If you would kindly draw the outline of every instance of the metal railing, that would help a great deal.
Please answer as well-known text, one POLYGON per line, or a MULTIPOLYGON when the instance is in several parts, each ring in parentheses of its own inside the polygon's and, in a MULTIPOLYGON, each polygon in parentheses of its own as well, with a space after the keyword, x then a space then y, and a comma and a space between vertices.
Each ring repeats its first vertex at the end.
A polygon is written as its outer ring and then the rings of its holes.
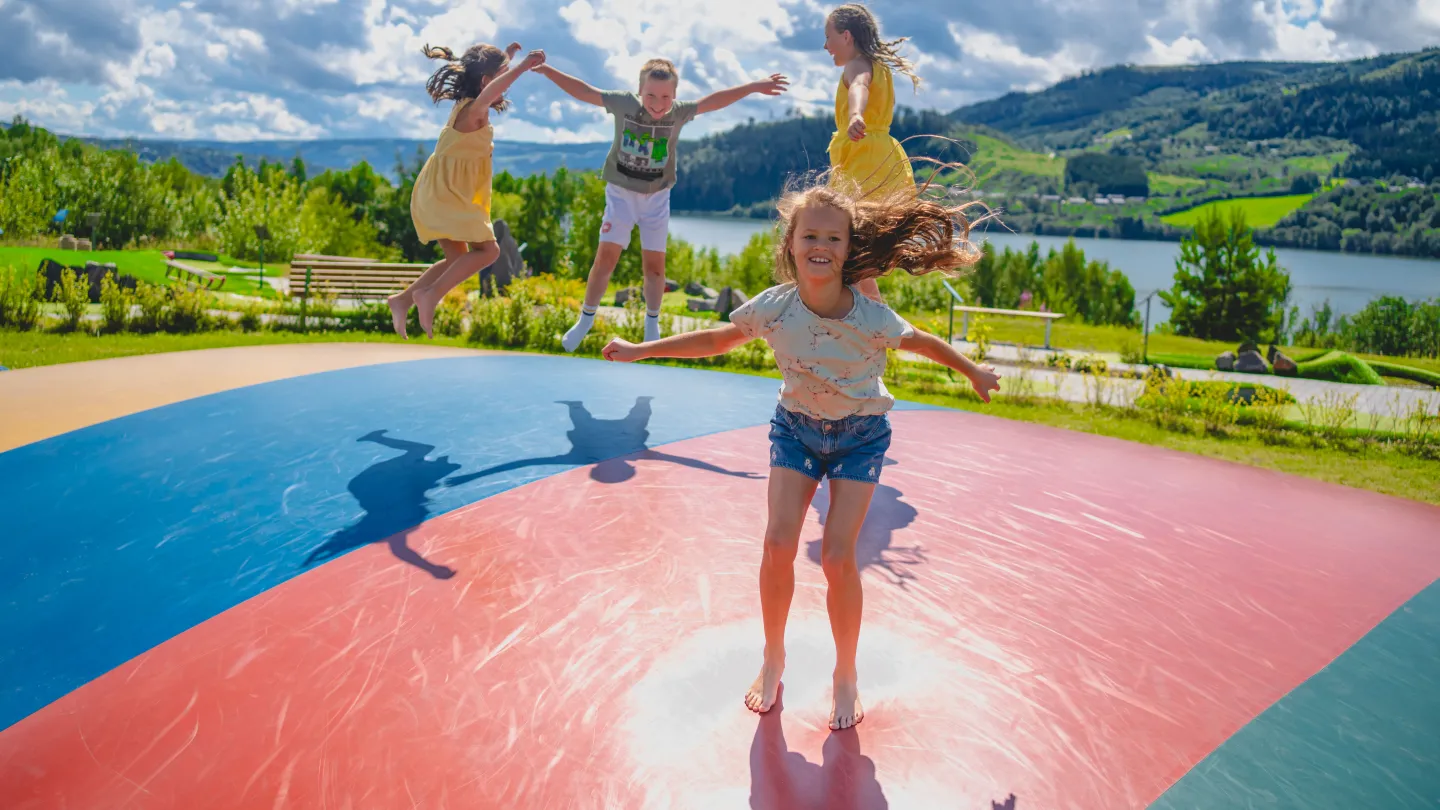
MULTIPOLYGON (((941 279, 942 283, 957 304, 955 305, 964 305, 964 300, 950 284, 947 280, 941 279)), ((949 322, 947 334, 947 343, 953 343, 954 309, 953 304, 949 313, 949 322)))

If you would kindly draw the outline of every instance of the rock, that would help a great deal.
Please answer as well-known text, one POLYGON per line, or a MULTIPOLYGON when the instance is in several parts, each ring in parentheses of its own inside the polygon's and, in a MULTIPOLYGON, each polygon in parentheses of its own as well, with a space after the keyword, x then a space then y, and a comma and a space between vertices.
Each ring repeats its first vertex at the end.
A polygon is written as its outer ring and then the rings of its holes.
POLYGON ((1277 375, 1290 376, 1298 376, 1298 368, 1297 363, 1282 352, 1275 351, 1271 358, 1271 362, 1274 371, 1277 375))
POLYGON ((690 295, 702 295, 705 289, 703 285, 696 281, 691 281, 686 284, 684 288, 685 292, 690 295))
POLYGON ((700 291, 698 294, 706 298, 713 300, 719 297, 719 292, 707 286, 702 286, 700 291))
POLYGON ((77 241, 73 235, 69 234, 63 234, 59 240, 59 250, 77 250, 77 241))
POLYGON ((1256 350, 1241 352, 1234 361, 1234 371, 1244 373, 1269 373, 1269 368, 1263 356, 1256 350))
POLYGON ((633 298, 637 298, 642 295, 640 288, 634 287, 628 287, 618 291, 615 295, 614 301, 614 305, 618 307, 622 307, 633 298))
POLYGON ((716 302, 715 300, 698 299, 692 298, 687 300, 687 307, 689 311, 699 312, 700 311, 714 311, 716 302))
POLYGON ((715 310, 719 313, 722 320, 728 320, 730 313, 745 303, 749 299, 742 291, 729 287, 724 287, 716 297, 715 310))
POLYGON ((1221 371, 1229 371, 1234 370, 1236 357, 1234 352, 1227 351, 1217 356, 1216 361, 1216 368, 1221 371))
POLYGON ((665 292, 676 292, 679 288, 679 283, 670 279, 666 279, 665 284, 665 292))
POLYGON ((528 277, 529 271, 521 256, 518 242, 504 220, 496 220, 493 224, 500 255, 492 265, 481 272, 480 283, 482 295, 501 295, 515 279, 528 277))

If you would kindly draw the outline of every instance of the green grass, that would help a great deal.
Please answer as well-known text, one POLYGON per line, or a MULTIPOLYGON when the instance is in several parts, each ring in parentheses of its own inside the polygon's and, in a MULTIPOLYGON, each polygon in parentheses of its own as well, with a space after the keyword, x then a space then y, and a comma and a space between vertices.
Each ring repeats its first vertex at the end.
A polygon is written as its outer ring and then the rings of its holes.
POLYGON ((1334 166, 1343 163, 1348 158, 1349 153, 1345 151, 1336 151, 1322 155, 1298 156, 1286 158, 1283 163, 1291 167, 1292 175, 1297 173, 1312 172, 1324 177, 1328 176, 1334 166))
POLYGON ((1202 179, 1154 172, 1148 172, 1148 179, 1151 195, 1170 195, 1192 189, 1203 188, 1208 182, 1202 179))
POLYGON ((1301 207, 1313 198, 1314 194, 1298 194, 1285 196, 1236 198, 1227 200, 1210 202, 1179 212, 1163 216, 1161 220, 1168 224, 1186 227, 1193 227, 1203 215, 1214 209, 1240 208, 1244 211, 1247 223, 1252 227, 1272 227, 1291 212, 1301 207))
POLYGON ((996 138, 976 133, 966 133, 962 136, 976 143, 977 151, 966 164, 976 174, 975 185, 983 188, 989 180, 998 174, 1006 171, 1051 178, 1059 180, 1064 176, 1064 161, 1060 159, 1051 159, 1048 155, 1024 150, 996 138))
POLYGON ((1308 441, 1270 445, 1250 431, 1241 429, 1228 436, 1165 430, 1144 419, 1108 411, 1096 411, 1072 403, 1042 400, 1035 404, 1009 403, 998 397, 989 406, 972 398, 917 392, 902 385, 892 389, 901 398, 1136 442, 1278 471, 1423 502, 1440 505, 1440 463, 1393 450, 1371 449, 1363 452, 1328 446, 1311 446, 1308 441))
POLYGON ((1330 351, 1315 359, 1297 363, 1298 375, 1304 378, 1367 385, 1383 385, 1383 380, 1367 362, 1346 352, 1330 351))
POLYGON ((1368 365, 1383 377, 1391 377, 1423 384, 1431 387, 1440 388, 1440 372, 1404 365, 1388 360, 1365 358, 1368 365))
MULTIPOLYGON (((168 284, 173 282, 166 278, 165 258, 161 250, 127 250, 67 251, 56 248, 0 246, 0 268, 8 267, 13 270, 36 271, 44 259, 48 258, 69 266, 83 266, 85 262, 114 263, 119 273, 131 275, 139 280, 154 284, 168 284)), ((219 255, 220 262, 213 263, 188 260, 182 261, 197 268, 219 273, 233 266, 247 268, 253 272, 243 274, 230 274, 220 292, 254 295, 258 285, 253 270, 258 267, 257 263, 219 255)), ((275 277, 283 276, 289 271, 286 265, 268 263, 264 275, 275 277)), ((270 289, 267 284, 263 293, 271 295, 270 289)))
MULTIPOLYGON (((406 343, 394 334, 353 332, 316 332, 312 333, 215 331, 195 334, 124 334, 97 336, 80 333, 55 333, 0 331, 0 365, 13 369, 149 354, 228 347, 298 343, 406 343)), ((427 344, 468 347, 463 338, 436 337, 433 341, 427 338, 420 339, 427 344)))
MULTIPOLYGON (((1225 436, 1164 430, 1143 419, 1112 411, 1097 411, 1060 401, 1017 402, 1000 395, 988 406, 972 396, 937 392, 901 382, 891 388, 899 398, 1174 449, 1440 505, 1440 464, 1381 447, 1359 451, 1297 443, 1268 444, 1244 428, 1225 436)), ((284 343, 401 342, 396 335, 361 333, 319 333, 305 334, 278 332, 246 333, 224 331, 189 335, 115 335, 98 337, 82 334, 0 332, 0 365, 16 368, 163 352, 284 343)), ((411 341, 461 347, 469 346, 462 338, 411 341)), ((775 369, 746 372, 776 378, 775 369)), ((687 365, 685 361, 671 361, 664 365, 687 365)))

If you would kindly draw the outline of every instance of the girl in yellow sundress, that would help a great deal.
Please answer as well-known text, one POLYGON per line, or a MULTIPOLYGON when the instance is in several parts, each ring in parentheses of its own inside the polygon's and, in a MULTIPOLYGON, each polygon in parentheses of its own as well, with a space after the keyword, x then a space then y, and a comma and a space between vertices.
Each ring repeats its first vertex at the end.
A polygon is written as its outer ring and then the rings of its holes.
POLYGON ((500 253, 491 222, 493 130, 490 120, 490 110, 504 111, 509 105, 503 94, 521 73, 544 63, 544 51, 531 51, 519 64, 511 65, 510 60, 521 48, 514 42, 504 51, 489 44, 475 44, 457 60, 449 48, 425 46, 425 55, 448 62, 429 78, 426 88, 433 101, 454 100, 454 107, 431 155, 415 180, 411 200, 411 216, 421 244, 438 241, 445 255, 402 292, 387 299, 396 332, 404 337, 409 307, 416 306, 421 327, 432 337, 434 311, 447 292, 496 261, 500 253))
MULTIPOLYGON (((843 71, 835 96, 836 131, 829 146, 832 183, 849 184, 847 192, 857 197, 876 198, 903 192, 916 193, 912 167, 902 145, 888 133, 894 110, 893 71, 909 76, 917 91, 921 82, 911 63, 897 52, 905 37, 888 42, 881 39, 878 20, 865 6, 851 2, 833 10, 826 19, 824 48, 843 71)), ((859 283, 860 292, 873 299, 883 301, 874 277, 859 283)))

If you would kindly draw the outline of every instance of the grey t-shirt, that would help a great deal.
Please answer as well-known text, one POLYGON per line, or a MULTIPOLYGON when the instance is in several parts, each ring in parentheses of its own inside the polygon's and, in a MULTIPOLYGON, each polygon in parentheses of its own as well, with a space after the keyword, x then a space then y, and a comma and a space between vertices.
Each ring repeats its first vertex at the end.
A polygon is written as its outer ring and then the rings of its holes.
POLYGON ((832 319, 818 316, 803 303, 793 281, 764 290, 730 314, 730 320, 746 337, 764 339, 772 349, 783 378, 779 401, 787 410, 822 420, 838 420, 854 415, 878 415, 892 409, 895 400, 883 383, 888 349, 899 349, 901 342, 915 332, 912 326, 887 306, 868 298, 851 286, 854 305, 844 317, 832 319))
POLYGON ((696 116, 698 106, 696 102, 675 101, 665 117, 656 119, 651 116, 636 93, 622 91, 602 91, 601 96, 606 110, 614 116, 615 124, 614 140, 601 174, 605 181, 638 193, 653 193, 672 187, 676 180, 676 148, 681 127, 696 116))

